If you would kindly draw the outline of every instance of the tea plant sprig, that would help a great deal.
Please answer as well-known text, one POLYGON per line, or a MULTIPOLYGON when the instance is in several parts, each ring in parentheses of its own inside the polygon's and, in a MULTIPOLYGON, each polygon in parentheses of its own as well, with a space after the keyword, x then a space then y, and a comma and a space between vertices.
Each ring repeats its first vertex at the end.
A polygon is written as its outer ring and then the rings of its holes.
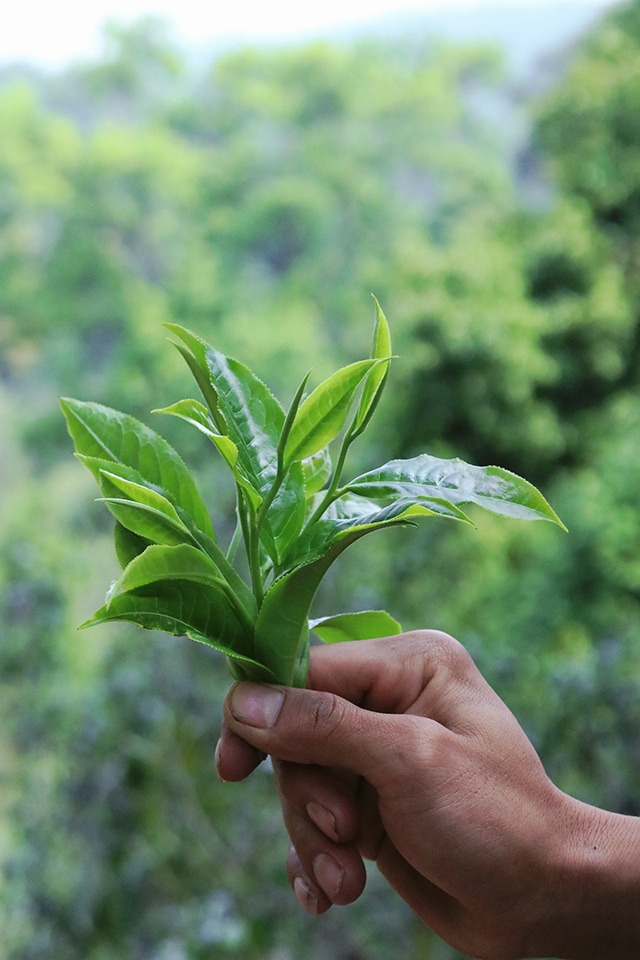
POLYGON ((341 369, 304 396, 310 373, 304 377, 286 414, 269 389, 243 364, 223 354, 190 331, 176 324, 166 324, 194 377, 204 400, 184 399, 157 412, 179 417, 206 434, 231 472, 236 491, 237 528, 226 551, 218 543, 210 515, 185 464, 171 445, 134 417, 94 403, 63 398, 61 404, 78 458, 93 474, 101 490, 101 498, 115 518, 115 550, 124 573, 109 589, 105 603, 82 627, 118 620, 202 641, 226 654, 234 677, 304 686, 308 665, 310 627, 324 642, 393 635, 402 627, 385 611, 365 611, 309 620, 310 606, 324 574, 345 549, 370 532, 413 523, 419 517, 436 516, 472 523, 460 507, 470 503, 506 517, 548 520, 564 526, 538 490, 525 480, 497 466, 480 467, 423 454, 408 460, 394 460, 344 483, 343 476, 349 448, 370 424, 387 381, 392 352, 388 323, 376 299, 376 318, 371 356, 341 369), (244 543, 250 583, 244 581, 234 565, 239 543, 244 543), (343 433, 334 466, 329 446, 343 433))

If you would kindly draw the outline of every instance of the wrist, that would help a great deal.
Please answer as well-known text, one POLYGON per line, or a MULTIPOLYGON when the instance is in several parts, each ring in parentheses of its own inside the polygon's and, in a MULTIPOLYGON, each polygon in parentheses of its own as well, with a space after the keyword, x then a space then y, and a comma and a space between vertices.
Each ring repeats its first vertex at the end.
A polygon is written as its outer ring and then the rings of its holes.
POLYGON ((562 958, 566 960, 599 960, 603 957, 614 957, 618 960, 636 960, 640 953, 640 819, 607 812, 562 795, 561 815, 557 823, 559 837, 554 844, 554 858, 549 872, 543 912, 532 933, 525 956, 562 958))

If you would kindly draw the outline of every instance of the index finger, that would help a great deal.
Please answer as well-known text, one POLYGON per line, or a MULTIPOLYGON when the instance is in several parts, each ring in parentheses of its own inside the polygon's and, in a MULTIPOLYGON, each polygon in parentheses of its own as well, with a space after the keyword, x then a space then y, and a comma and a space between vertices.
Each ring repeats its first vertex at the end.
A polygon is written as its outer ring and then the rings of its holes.
POLYGON ((432 630, 423 630, 372 640, 362 640, 312 646, 308 682, 308 688, 333 693, 365 709, 381 713, 407 713, 428 717, 455 729, 461 699, 453 694, 461 683, 479 688, 487 685, 466 650, 457 640, 443 632, 432 630))

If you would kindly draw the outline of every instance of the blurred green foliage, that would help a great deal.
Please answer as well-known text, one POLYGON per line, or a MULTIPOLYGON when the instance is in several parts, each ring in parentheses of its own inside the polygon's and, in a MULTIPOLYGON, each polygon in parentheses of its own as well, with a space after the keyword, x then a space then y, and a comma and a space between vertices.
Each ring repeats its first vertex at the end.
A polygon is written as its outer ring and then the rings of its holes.
MULTIPOLYGON (((506 466, 538 483, 569 527, 566 537, 547 525, 519 526, 480 516, 476 532, 428 523, 409 537, 395 531, 345 557, 317 600, 317 614, 384 605, 408 627, 435 626, 458 635, 524 725, 558 785, 583 799, 640 815, 640 276, 637 253, 640 236, 640 1, 611 12, 571 56, 565 76, 537 104, 533 141, 555 187, 551 202, 535 210, 523 203, 499 129, 487 125, 474 105, 505 82, 493 50, 439 46, 419 38, 227 53, 204 72, 187 64, 158 20, 108 28, 104 56, 94 64, 0 84, 0 744, 1 960, 215 960, 219 958, 374 960, 392 955, 440 960, 457 956, 418 925, 372 872, 363 900, 314 922, 301 914, 284 880, 285 837, 267 770, 236 786, 217 783, 213 755, 227 675, 217 655, 199 645, 121 627, 79 636, 74 629, 101 600, 106 571, 117 572, 107 520, 72 453, 55 400, 60 392, 113 405, 151 422, 150 409, 179 399, 188 377, 164 343, 161 322, 177 320, 249 364, 289 400, 301 374, 313 365, 316 381, 365 350, 373 320, 372 289, 390 318, 398 354, 378 427, 351 467, 424 451, 506 466)), ((233 531, 232 496, 202 439, 168 422, 162 428, 198 473, 205 498, 216 491, 216 527, 223 541, 233 531)))

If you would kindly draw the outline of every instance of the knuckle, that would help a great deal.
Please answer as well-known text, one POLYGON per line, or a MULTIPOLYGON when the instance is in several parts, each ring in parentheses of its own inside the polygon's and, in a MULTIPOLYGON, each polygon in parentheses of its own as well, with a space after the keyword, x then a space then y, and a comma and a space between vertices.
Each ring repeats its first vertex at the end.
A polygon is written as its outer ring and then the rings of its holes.
POLYGON ((461 678, 467 676, 475 667, 472 658, 466 649, 460 642, 450 635, 440 631, 420 631, 423 655, 440 669, 445 670, 454 677, 461 678))
POLYGON ((318 694, 313 697, 309 706, 308 717, 308 723, 313 734, 321 734, 325 737, 329 737, 336 731, 344 716, 344 701, 332 694, 318 694))

